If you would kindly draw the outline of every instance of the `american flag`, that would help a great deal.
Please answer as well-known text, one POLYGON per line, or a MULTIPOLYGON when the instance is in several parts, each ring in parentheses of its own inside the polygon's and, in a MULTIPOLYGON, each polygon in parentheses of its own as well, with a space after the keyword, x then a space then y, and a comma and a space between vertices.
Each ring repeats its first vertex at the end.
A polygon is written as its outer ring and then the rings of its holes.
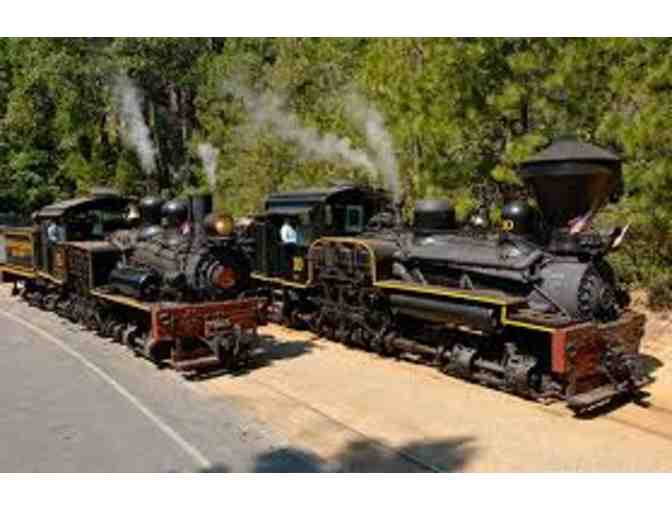
POLYGON ((575 235, 583 231, 589 225, 592 218, 592 210, 581 216, 579 216, 569 221, 570 231, 570 235, 575 235))

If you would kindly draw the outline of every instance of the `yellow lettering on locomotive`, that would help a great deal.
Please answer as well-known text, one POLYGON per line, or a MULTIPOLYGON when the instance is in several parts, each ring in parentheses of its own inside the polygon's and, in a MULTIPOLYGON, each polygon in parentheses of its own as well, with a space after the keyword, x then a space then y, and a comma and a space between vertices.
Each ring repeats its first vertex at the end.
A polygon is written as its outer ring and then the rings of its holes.
POLYGON ((507 219, 502 221, 501 228, 503 231, 508 232, 513 230, 515 226, 513 220, 507 219))
POLYGON ((9 241, 6 246, 6 248, 8 255, 19 258, 28 257, 32 255, 32 246, 29 242, 19 241, 9 241))
POLYGON ((295 272, 303 272, 305 266, 304 265, 304 259, 301 257, 294 257, 293 260, 293 268, 295 272))

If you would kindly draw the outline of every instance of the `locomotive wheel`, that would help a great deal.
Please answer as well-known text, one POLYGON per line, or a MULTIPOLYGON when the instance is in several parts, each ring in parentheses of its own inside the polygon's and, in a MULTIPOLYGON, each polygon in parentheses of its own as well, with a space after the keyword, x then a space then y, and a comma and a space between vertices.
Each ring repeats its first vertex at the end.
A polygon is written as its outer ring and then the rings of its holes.
POLYGON ((390 332, 383 337, 383 344, 385 352, 385 355, 390 356, 398 356, 400 353, 395 344, 395 340, 397 336, 394 332, 390 332))
POLYGON ((89 330, 97 330, 97 316, 96 318, 97 313, 94 307, 89 305, 84 308, 83 313, 82 321, 85 328, 89 330))
POLYGON ((283 326, 292 329, 300 329, 301 324, 302 322, 299 316, 298 310, 293 309, 288 312, 283 314, 281 324, 283 326))
POLYGON ((114 321, 110 318, 108 317, 107 319, 102 322, 101 321, 99 333, 101 337, 106 338, 112 336, 112 326, 114 325, 114 321))
POLYGON ((45 294, 41 292, 37 292, 34 296, 35 296, 35 301, 34 306, 42 310, 46 310, 46 307, 44 303, 44 300, 46 296, 45 294))
POLYGON ((123 331, 122 336, 122 340, 123 344, 127 346, 129 349, 134 350, 135 348, 135 341, 137 337, 137 332, 135 327, 129 326, 123 331))
POLYGON ((98 309, 94 309, 93 319, 95 323, 95 330, 100 336, 104 336, 102 334, 104 327, 105 322, 103 319, 102 313, 98 309))
POLYGON ((473 364, 477 353, 476 349, 457 343, 453 347, 449 363, 446 372, 450 373, 468 380, 472 380, 473 364))
POLYGON ((309 331, 315 335, 319 336, 320 332, 321 322, 321 314, 316 312, 312 314, 310 318, 307 322, 309 331))
POLYGON ((53 311, 55 310, 58 299, 58 295, 52 293, 52 294, 47 295, 44 300, 44 305, 45 309, 49 311, 53 311))
POLYGON ((348 345, 349 343, 350 332, 345 321, 342 320, 339 325, 339 326, 335 328, 334 337, 335 335, 335 341, 348 345))
POLYGON ((326 323, 325 323, 321 326, 320 331, 320 333, 319 333, 321 337, 333 341, 335 337, 334 328, 330 325, 326 323))
POLYGON ((123 335, 124 337, 124 331, 127 327, 122 323, 118 323, 113 329, 113 341, 117 343, 122 343, 124 340, 123 335))
POLYGON ((383 333, 382 331, 374 337, 370 343, 371 350, 381 356, 385 356, 387 353, 383 333))
POLYGON ((314 335, 319 336, 321 335, 322 328, 324 324, 325 320, 322 313, 314 314, 309 323, 310 330, 314 335))
POLYGON ((351 345, 356 346, 361 348, 364 344, 363 337, 363 332, 361 327, 355 327, 351 330, 348 342, 351 345))
POLYGON ((42 304, 42 293, 38 290, 37 290, 28 295, 28 300, 29 306, 35 306, 33 307, 43 308, 41 302, 42 304))

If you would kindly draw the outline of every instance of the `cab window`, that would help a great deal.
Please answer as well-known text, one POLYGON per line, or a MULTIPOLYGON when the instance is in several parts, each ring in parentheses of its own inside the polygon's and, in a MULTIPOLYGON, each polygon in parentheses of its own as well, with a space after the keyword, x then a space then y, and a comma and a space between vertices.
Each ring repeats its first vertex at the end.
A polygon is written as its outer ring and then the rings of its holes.
POLYGON ((364 223, 364 210, 363 206, 359 205, 347 205, 346 208, 346 212, 345 231, 351 233, 359 233, 363 231, 364 223))
POLYGON ((312 214, 310 215, 305 213, 297 216, 297 226, 296 224, 297 242, 298 246, 308 247, 313 241, 315 236, 314 235, 315 228, 312 219, 312 214))

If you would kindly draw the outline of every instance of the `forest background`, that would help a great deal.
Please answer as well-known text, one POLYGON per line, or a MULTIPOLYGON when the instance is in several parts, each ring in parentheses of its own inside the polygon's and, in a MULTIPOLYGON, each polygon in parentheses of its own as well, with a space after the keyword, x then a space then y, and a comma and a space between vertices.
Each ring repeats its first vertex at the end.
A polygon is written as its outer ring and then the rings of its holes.
POLYGON ((462 219, 477 207, 485 205, 494 221, 504 200, 526 194, 514 172, 521 161, 560 135, 569 133, 614 151, 624 159, 625 192, 620 202, 609 206, 599 219, 603 225, 631 224, 628 240, 610 259, 627 285, 648 289, 652 306, 672 304, 672 43, 669 39, 475 38, 435 39, 102 38, 36 39, 0 39, 0 211, 26 215, 43 205, 105 184, 136 196, 163 191, 178 195, 197 188, 213 187, 219 207, 239 216, 259 210, 268 192, 341 180, 362 180, 395 188, 409 209, 417 198, 448 197, 462 219))

